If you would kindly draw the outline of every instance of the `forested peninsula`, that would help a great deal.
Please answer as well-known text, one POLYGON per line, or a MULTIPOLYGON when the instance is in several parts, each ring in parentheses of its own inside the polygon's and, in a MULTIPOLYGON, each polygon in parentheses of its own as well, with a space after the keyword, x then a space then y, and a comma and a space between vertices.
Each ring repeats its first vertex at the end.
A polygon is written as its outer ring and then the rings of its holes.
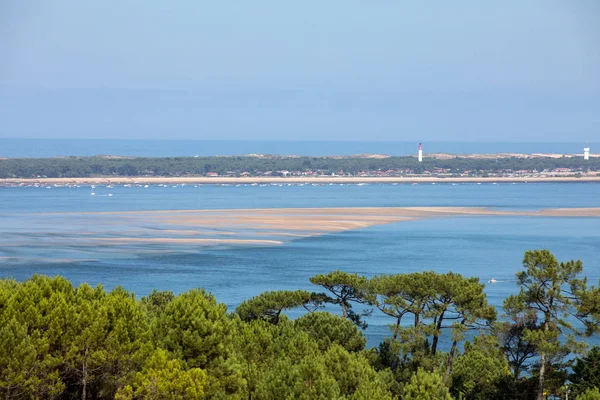
POLYGON ((25 178, 29 179, 42 178, 135 177, 310 177, 329 176, 356 177, 470 177, 579 176, 583 174, 597 176, 600 171, 600 157, 594 157, 584 161, 582 157, 531 157, 509 156, 487 157, 469 156, 425 157, 421 163, 414 157, 359 156, 345 157, 314 157, 252 155, 248 156, 180 157, 154 158, 121 157, 111 156, 13 159, 0 159, 0 179, 25 178))
POLYGON ((229 310, 207 291, 197 288, 178 295, 156 291, 140 299, 120 286, 107 292, 102 286, 75 285, 61 277, 34 276, 23 283, 8 279, 0 280, 0 396, 7 399, 364 399, 542 399, 552 395, 582 400, 600 398, 600 348, 587 349, 585 338, 597 333, 600 322, 600 288, 587 284, 580 261, 559 262, 548 250, 526 251, 522 267, 516 276, 519 293, 506 298, 501 311, 489 305, 480 280, 451 273, 420 272, 367 277, 338 270, 309 278, 316 291, 268 291, 243 302, 234 310, 229 310), (372 312, 381 312, 390 319, 390 335, 375 348, 367 348, 363 331, 372 312), (305 309, 304 315, 294 320, 285 315, 289 309, 305 309))

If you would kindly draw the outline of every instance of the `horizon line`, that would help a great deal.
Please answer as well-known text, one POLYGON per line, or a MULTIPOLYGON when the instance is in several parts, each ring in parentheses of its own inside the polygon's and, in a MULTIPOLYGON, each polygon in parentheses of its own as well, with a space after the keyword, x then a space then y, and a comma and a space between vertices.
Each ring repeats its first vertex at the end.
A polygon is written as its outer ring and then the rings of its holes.
POLYGON ((578 143, 587 144, 600 144, 600 142, 582 140, 584 141, 517 141, 495 140, 424 140, 420 139, 410 140, 363 140, 347 139, 349 140, 326 139, 310 139, 306 140, 302 139, 211 139, 179 138, 103 138, 99 137, 81 138, 55 137, 50 138, 36 137, 28 137, 24 138, 16 137, 0 137, 0 140, 62 140, 85 141, 89 140, 140 141, 186 141, 209 142, 322 142, 345 143, 419 143, 501 143, 538 144, 574 144, 578 143))

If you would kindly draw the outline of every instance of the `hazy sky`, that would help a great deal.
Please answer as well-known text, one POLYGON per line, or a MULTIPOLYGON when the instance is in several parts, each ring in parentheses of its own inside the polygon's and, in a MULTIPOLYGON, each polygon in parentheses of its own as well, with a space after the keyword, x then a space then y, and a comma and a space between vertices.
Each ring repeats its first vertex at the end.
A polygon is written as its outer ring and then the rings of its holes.
POLYGON ((186 0, 170 1, 138 0, 0 0, 0 137, 73 138, 266 139, 389 140, 597 141, 600 136, 600 0, 406 1, 392 0, 216 1, 186 0))

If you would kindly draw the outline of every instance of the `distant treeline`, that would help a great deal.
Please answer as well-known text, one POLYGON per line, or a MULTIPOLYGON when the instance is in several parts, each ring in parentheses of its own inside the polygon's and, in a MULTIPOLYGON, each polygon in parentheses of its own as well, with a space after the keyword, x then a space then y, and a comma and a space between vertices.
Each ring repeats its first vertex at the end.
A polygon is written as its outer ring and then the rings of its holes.
POLYGON ((64 278, 36 276, 26 281, 0 280, 0 397, 8 399, 261 399, 448 400, 543 399, 551 395, 583 400, 600 399, 600 348, 588 350, 580 337, 595 334, 600 323, 600 290, 581 278, 581 261, 559 262, 545 249, 525 253, 522 270, 516 276, 520 291, 506 299, 499 319, 495 307, 489 305, 480 280, 451 273, 420 272, 369 277, 338 271, 311 277, 317 292, 281 290, 266 292, 243 302, 231 313, 208 292, 198 288, 178 295, 155 291, 140 300, 119 286, 110 292, 84 284, 76 288, 64 278), (361 329, 372 310, 380 311, 390 322, 390 335, 375 349, 368 349, 361 329), (286 310, 305 308, 305 314, 294 321, 286 317, 286 310), (339 308, 338 316, 321 310, 324 304, 339 308))
POLYGON ((578 157, 566 158, 518 158, 480 159, 460 157, 445 159, 425 158, 421 164, 413 157, 366 158, 356 157, 335 158, 331 157, 272 157, 228 156, 222 157, 126 158, 96 157, 41 158, 23 159, 0 159, 0 178, 71 177, 114 176, 203 176, 209 173, 228 174, 235 176, 245 172, 255 176, 271 171, 273 175, 278 175, 278 171, 302 172, 315 171, 326 174, 356 174, 362 172, 401 170, 407 173, 422 174, 428 171, 434 173, 436 168, 451 174, 458 174, 470 171, 477 175, 502 171, 535 170, 539 171, 560 168, 585 171, 600 171, 600 158, 594 158, 586 161, 578 157))

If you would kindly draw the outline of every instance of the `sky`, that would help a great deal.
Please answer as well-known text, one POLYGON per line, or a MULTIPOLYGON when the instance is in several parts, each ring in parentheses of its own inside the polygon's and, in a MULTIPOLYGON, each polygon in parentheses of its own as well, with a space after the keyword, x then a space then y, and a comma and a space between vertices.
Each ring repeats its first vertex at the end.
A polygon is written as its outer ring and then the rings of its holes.
POLYGON ((600 126, 600 4, 598 0, 506 0, 494 2, 475 0, 413 2, 393 0, 340 0, 288 2, 278 0, 232 1, 84 0, 0 0, 0 138, 214 139, 299 140, 497 141, 549 142, 598 141, 600 126))

